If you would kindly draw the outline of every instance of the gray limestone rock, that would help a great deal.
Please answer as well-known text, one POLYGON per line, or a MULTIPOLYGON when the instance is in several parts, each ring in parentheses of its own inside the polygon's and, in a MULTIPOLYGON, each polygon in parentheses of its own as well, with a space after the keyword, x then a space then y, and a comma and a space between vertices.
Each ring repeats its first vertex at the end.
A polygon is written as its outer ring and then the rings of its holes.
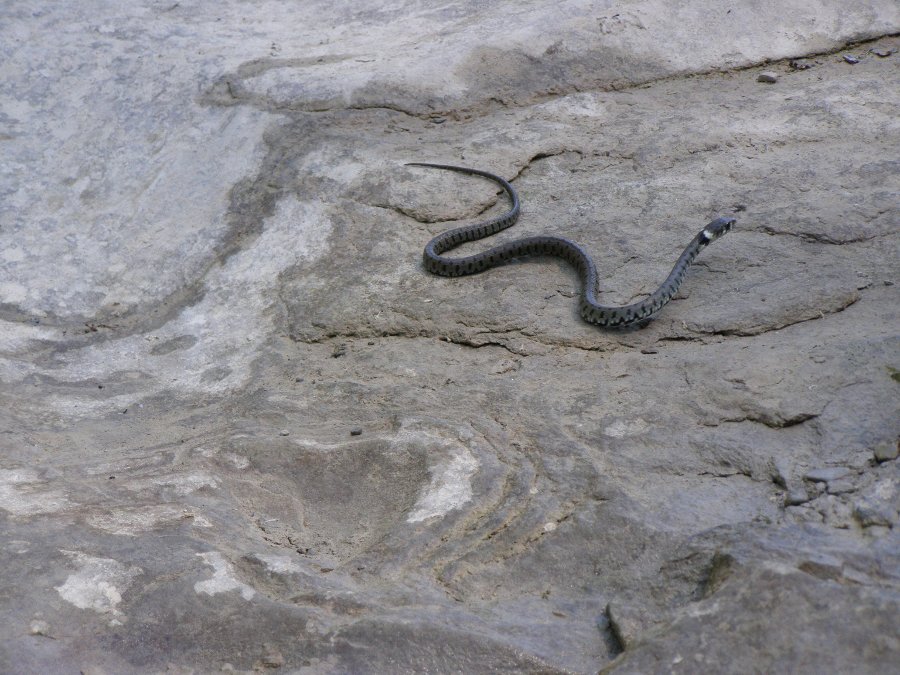
POLYGON ((94 0, 76 3, 5 3, 0 12, 0 582, 15 593, 0 594, 0 672, 598 672, 888 672, 898 651, 900 481, 895 445, 900 434, 897 191, 900 88, 895 58, 863 58, 850 69, 839 57, 850 42, 859 54, 896 50, 900 13, 894 1, 864 0, 852 14, 837 0, 758 2, 746 7, 692 1, 432 3, 115 3, 94 0), (491 170, 511 179, 522 199, 523 215, 512 230, 459 249, 463 255, 518 236, 552 234, 576 240, 596 257, 602 301, 618 305, 645 297, 658 286, 687 242, 715 216, 737 217, 736 229, 700 255, 675 298, 643 329, 607 332, 579 321, 576 274, 560 259, 528 259, 463 279, 430 276, 420 264, 422 248, 437 233, 507 209, 495 185, 479 178, 404 166, 411 161, 447 162, 491 170), (755 83, 764 66, 782 74, 779 87, 755 83), (788 61, 814 55, 815 69, 788 68, 788 61))
POLYGON ((815 482, 821 482, 830 483, 845 478, 851 474, 850 468, 845 467, 826 467, 809 470, 805 475, 805 479, 815 482))

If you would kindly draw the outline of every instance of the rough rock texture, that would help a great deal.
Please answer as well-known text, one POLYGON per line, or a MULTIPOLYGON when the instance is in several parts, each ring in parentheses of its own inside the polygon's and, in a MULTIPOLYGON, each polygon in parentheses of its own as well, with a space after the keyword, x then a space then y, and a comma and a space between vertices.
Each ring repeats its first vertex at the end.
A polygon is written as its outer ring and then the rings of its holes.
POLYGON ((693 1, 374 3, 168 2, 5 3, 0 20, 0 672, 185 672, 276 670, 287 672, 897 672, 900 647, 900 217, 900 40, 900 10, 891 0, 723 3, 693 1), (536 233, 567 235, 595 253, 606 301, 623 303, 654 290, 688 240, 715 215, 737 216, 737 229, 703 253, 676 299, 645 329, 611 333, 578 321, 575 274, 558 260, 531 260, 459 280, 428 276, 420 264, 421 248, 437 231, 507 207, 493 184, 481 179, 404 166, 407 161, 445 161, 493 170, 513 180, 525 203, 520 223, 495 241, 536 233))

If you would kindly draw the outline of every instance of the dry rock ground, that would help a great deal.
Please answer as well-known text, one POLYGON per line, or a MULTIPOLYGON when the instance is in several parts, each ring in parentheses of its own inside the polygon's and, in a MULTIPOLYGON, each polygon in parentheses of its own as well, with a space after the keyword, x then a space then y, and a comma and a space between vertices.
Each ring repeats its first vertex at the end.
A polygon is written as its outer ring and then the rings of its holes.
POLYGON ((284 672, 899 672, 900 634, 900 302, 898 7, 888 0, 732 3, 643 1, 615 2, 178 3, 6 3, 0 21, 0 669, 10 673, 118 673, 280 670, 284 672), (576 239, 597 258, 604 300, 622 304, 653 291, 689 239, 714 216, 734 215, 738 228, 702 254, 675 300, 644 330, 609 332, 579 322, 575 273, 559 260, 527 260, 466 279, 429 277, 420 265, 422 245, 443 229, 507 208, 495 185, 477 178, 403 166, 408 161, 449 162, 493 170, 512 180, 525 203, 520 223, 494 240, 546 232, 576 239))

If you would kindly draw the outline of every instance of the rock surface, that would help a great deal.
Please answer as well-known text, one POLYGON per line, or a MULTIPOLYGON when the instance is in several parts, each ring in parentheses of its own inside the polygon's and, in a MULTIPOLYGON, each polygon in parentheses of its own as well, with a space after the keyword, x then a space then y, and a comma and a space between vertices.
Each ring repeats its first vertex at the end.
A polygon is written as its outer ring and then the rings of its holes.
POLYGON ((279 670, 286 672, 897 672, 900 604, 900 293, 899 55, 900 10, 889 0, 788 2, 765 1, 730 9, 705 1, 429 3, 404 0, 375 9, 351 3, 9 3, 0 10, 0 591, 0 672, 120 673, 279 670), (420 249, 434 233, 507 207, 488 181, 402 165, 435 160, 489 169, 512 179, 524 202, 522 219, 495 241, 546 232, 573 238, 596 255, 604 301, 623 304, 655 289, 687 241, 713 216, 735 215, 737 229, 701 254, 678 295, 645 329, 611 333, 578 321, 575 274, 558 260, 530 260, 468 278, 437 278, 423 272, 420 249), (778 75, 775 85, 756 81, 763 68, 778 75))

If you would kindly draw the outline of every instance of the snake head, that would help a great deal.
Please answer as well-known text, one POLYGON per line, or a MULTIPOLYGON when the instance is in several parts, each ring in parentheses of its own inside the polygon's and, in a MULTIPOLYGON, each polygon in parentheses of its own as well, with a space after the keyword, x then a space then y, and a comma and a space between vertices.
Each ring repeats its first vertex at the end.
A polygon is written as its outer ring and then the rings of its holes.
POLYGON ((736 222, 735 218, 720 217, 707 224, 702 233, 706 240, 707 244, 719 238, 731 230, 736 222))

